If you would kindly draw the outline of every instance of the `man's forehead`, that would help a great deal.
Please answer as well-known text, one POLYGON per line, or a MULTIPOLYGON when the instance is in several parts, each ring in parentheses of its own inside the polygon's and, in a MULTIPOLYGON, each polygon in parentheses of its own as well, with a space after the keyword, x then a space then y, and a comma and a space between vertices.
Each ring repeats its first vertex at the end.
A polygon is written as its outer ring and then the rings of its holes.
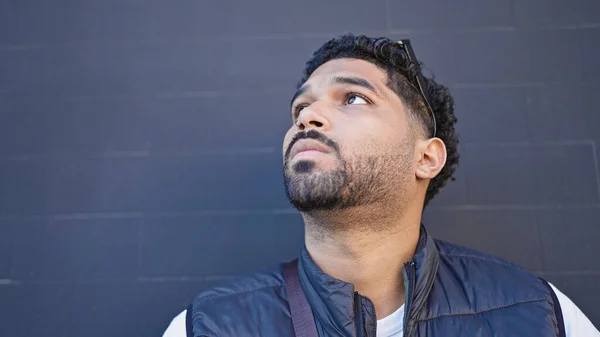
POLYGON ((318 67, 311 75, 305 84, 313 86, 320 85, 326 85, 330 84, 332 78, 339 77, 352 77, 363 78, 375 85, 386 82, 387 77, 386 73, 374 64, 364 60, 358 59, 343 58, 329 61, 318 67))

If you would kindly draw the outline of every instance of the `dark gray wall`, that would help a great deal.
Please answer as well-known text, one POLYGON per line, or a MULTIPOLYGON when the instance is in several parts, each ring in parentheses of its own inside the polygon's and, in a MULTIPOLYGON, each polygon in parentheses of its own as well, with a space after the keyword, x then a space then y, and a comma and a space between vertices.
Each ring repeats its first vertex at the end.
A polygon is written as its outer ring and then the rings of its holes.
POLYGON ((507 257, 555 283, 600 326, 600 225, 600 201, 598 160, 600 144, 598 100, 600 67, 600 1, 507 1, 353 1, 197 0, 179 1, 80 1, 0 0, 0 279, 0 336, 159 336, 168 323, 200 290, 218 280, 294 257, 303 241, 301 217, 286 203, 281 182, 280 143, 289 124, 288 103, 306 59, 325 40, 347 31, 398 38, 411 37, 418 56, 455 93, 463 160, 456 179, 427 210, 425 222, 435 236, 507 257))

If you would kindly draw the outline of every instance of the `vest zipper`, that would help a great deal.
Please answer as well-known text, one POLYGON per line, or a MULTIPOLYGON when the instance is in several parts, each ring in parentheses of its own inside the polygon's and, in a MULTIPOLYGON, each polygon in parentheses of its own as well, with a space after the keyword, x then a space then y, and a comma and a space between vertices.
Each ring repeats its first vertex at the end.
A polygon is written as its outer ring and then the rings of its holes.
POLYGON ((414 261, 409 262, 404 264, 403 273, 404 282, 405 288, 405 310, 403 324, 403 332, 404 336, 409 336, 407 331, 408 325, 408 319, 410 315, 411 304, 414 291, 415 284, 416 278, 416 265, 414 261))
POLYGON ((357 333, 357 337, 363 337, 364 335, 364 330, 362 313, 361 296, 358 292, 354 292, 355 298, 355 321, 357 333))

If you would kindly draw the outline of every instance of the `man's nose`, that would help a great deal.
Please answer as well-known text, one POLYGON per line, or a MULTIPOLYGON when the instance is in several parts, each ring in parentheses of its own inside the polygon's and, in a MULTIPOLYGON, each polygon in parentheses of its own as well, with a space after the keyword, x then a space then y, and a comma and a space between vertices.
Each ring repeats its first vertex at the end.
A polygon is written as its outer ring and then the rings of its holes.
POLYGON ((310 105, 302 109, 296 121, 296 126, 301 130, 309 129, 313 129, 326 130, 330 128, 330 121, 325 112, 327 111, 327 103, 323 102, 315 102, 310 105))

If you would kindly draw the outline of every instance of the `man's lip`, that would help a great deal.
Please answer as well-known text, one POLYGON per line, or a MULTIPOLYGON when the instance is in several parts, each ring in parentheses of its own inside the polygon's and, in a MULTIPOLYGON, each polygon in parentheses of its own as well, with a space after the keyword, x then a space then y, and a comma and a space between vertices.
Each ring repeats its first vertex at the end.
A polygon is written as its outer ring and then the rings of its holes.
POLYGON ((315 140, 311 139, 304 139, 296 142, 293 146, 290 153, 290 158, 294 158, 298 154, 302 152, 311 151, 315 151, 325 153, 329 153, 330 151, 328 147, 321 143, 315 140))

